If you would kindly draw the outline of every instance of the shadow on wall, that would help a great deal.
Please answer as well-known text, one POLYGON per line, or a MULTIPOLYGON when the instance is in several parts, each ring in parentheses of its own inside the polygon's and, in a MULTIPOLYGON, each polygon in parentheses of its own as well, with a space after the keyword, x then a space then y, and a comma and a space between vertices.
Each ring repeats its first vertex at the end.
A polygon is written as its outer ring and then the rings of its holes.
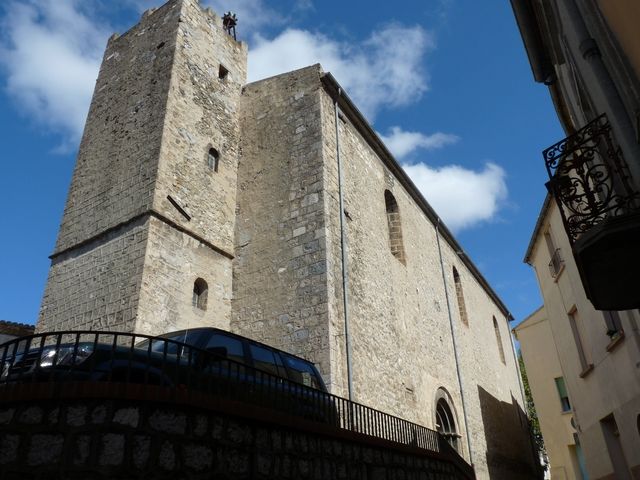
POLYGON ((486 461, 491 479, 517 480, 522 479, 543 479, 543 473, 533 449, 527 417, 512 395, 511 403, 504 402, 497 399, 478 385, 478 390, 482 417, 487 445, 486 461))

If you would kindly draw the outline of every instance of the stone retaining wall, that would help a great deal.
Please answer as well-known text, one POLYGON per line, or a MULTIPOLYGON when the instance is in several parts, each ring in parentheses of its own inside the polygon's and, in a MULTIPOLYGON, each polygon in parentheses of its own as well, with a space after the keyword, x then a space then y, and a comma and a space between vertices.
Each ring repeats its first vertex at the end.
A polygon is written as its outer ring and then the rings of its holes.
POLYGON ((184 406, 126 400, 42 401, 0 405, 0 477, 7 480, 31 478, 100 479, 135 479, 140 478, 165 479, 370 479, 380 480, 403 479, 442 479, 467 478, 452 464, 437 456, 414 454, 306 431, 224 415, 184 406))

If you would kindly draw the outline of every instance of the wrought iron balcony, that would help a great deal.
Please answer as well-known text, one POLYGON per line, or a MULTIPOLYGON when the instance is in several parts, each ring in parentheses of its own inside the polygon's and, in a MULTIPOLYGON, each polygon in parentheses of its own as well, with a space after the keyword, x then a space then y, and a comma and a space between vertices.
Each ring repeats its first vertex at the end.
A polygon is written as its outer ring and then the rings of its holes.
POLYGON ((640 297, 637 293, 635 274, 640 266, 640 194, 631 178, 627 164, 616 141, 606 115, 602 114, 576 133, 544 150, 543 154, 550 179, 546 186, 556 200, 572 250, 587 296, 598 310, 621 310, 640 307, 640 297))
POLYGON ((566 231, 572 244, 584 233, 608 218, 622 216, 638 210, 640 195, 632 186, 628 170, 619 146, 615 142, 610 125, 604 113, 573 135, 544 150, 547 171, 550 178, 547 187, 558 202, 566 231))
POLYGON ((561 251, 560 248, 557 248, 554 253, 549 263, 549 267, 552 278, 556 278, 564 267, 564 260, 561 255, 561 251))

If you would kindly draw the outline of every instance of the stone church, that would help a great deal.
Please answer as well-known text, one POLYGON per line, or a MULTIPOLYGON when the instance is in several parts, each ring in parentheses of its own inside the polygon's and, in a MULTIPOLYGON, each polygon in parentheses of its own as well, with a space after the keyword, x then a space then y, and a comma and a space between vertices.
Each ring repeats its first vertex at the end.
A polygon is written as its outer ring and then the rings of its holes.
POLYGON ((535 478, 535 461, 523 408, 523 395, 509 327, 510 313, 335 79, 316 65, 246 85, 247 46, 230 35, 221 18, 194 0, 172 0, 161 7, 144 13, 140 22, 123 35, 110 37, 96 84, 55 249, 37 326, 38 331, 90 329, 129 331, 155 334, 199 326, 213 326, 230 330, 305 357, 316 363, 331 392, 443 432, 482 478, 535 478))

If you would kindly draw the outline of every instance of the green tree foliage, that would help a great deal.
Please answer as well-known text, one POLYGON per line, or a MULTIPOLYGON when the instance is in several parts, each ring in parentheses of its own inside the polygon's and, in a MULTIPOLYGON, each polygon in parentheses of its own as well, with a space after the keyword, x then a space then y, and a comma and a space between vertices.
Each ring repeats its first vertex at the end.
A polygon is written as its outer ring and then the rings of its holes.
MULTIPOLYGON (((518 358, 525 396, 527 415, 529 419, 532 434, 538 454, 547 462, 547 457, 538 417, 536 411, 527 375, 525 366, 521 352, 518 353, 518 358)), ((545 469, 548 467, 545 464, 545 469)))

